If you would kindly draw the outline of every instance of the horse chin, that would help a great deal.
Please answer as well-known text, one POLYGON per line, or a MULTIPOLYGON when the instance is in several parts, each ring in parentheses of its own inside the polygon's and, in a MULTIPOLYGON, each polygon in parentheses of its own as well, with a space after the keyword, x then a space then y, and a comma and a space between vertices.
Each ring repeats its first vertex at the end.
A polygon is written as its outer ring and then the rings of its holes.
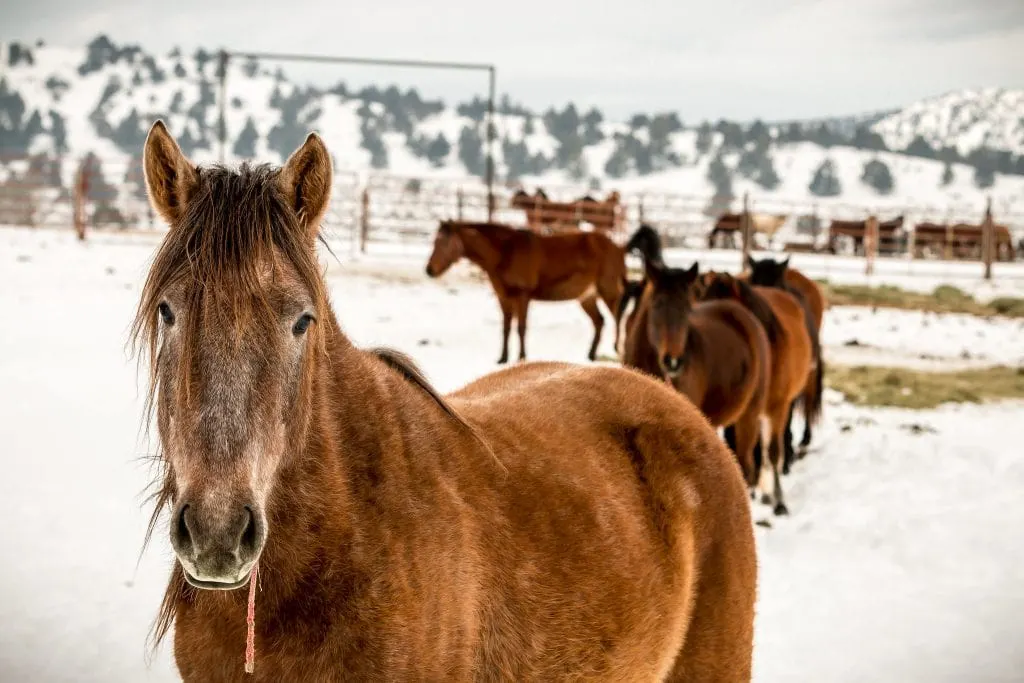
POLYGON ((201 580, 194 577, 188 570, 183 567, 183 574, 188 584, 196 588, 206 590, 220 590, 224 591, 233 590, 244 587, 249 583, 251 575, 251 569, 245 572, 241 579, 233 582, 214 580, 201 580))

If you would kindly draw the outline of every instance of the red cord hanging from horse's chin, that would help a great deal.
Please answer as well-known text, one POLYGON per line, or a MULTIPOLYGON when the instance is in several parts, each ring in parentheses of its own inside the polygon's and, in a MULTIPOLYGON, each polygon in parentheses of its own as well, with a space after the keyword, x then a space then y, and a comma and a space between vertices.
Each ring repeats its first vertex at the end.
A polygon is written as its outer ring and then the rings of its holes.
POLYGON ((247 611, 247 632, 245 658, 245 672, 251 675, 254 671, 255 645, 255 600, 258 572, 258 563, 253 566, 250 577, 247 611))

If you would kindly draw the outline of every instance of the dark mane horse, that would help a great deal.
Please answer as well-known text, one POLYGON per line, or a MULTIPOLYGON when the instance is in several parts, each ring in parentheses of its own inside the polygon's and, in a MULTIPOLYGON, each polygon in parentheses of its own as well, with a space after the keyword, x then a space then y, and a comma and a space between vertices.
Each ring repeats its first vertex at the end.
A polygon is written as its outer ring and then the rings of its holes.
POLYGON ((318 264, 316 242, 332 184, 332 158, 314 134, 280 167, 198 167, 186 158, 160 121, 147 137, 143 161, 152 206, 170 226, 146 280, 134 326, 137 342, 148 350, 161 465, 156 513, 170 512, 169 535, 176 559, 155 627, 157 641, 173 627, 175 663, 184 681, 257 681, 438 680, 750 681, 756 577, 755 547, 745 487, 731 456, 693 406, 663 384, 620 368, 530 362, 488 375, 449 395, 440 395, 406 356, 390 350, 359 350, 340 329, 318 264))
MULTIPOLYGON (((748 257, 749 281, 756 286, 773 287, 789 292, 804 306, 808 330, 815 352, 815 367, 812 376, 798 401, 805 418, 804 430, 797 455, 801 457, 812 440, 812 428, 820 420, 823 404, 825 362, 822 355, 820 339, 826 304, 824 296, 817 284, 798 270, 789 267, 789 258, 779 261, 768 258, 759 261, 748 257)), ((793 453, 787 449, 787 461, 784 466, 784 473, 789 471, 793 453)), ((787 424, 786 442, 792 443, 791 427, 787 424)))
MULTIPOLYGON (((463 256, 485 271, 498 299, 503 314, 502 349, 498 363, 507 362, 509 336, 513 318, 518 321, 521 360, 526 358, 525 338, 528 308, 531 301, 566 301, 577 300, 594 325, 594 335, 588 355, 589 360, 595 359, 604 324, 604 320, 597 302, 602 300, 612 315, 617 316, 626 276, 623 250, 608 237, 599 233, 578 233, 546 236, 500 224, 453 221, 442 221, 435 236, 434 246, 426 267, 427 276, 438 278, 463 256)), ((619 346, 619 318, 615 317, 616 328, 615 345, 619 346)))

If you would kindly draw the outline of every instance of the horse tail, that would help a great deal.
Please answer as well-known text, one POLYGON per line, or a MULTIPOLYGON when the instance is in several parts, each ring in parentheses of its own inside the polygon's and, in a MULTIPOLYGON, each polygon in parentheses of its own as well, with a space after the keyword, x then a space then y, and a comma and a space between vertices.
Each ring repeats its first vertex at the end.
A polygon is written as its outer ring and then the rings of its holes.
POLYGON ((644 262, 645 268, 649 265, 664 266, 661 241, 657 232, 649 224, 642 224, 627 242, 624 248, 625 253, 639 252, 644 262))
POLYGON ((646 280, 635 281, 630 281, 627 277, 623 276, 623 292, 618 305, 615 315, 615 322, 619 323, 630 301, 634 299, 638 301, 646 284, 646 280))
POLYGON ((808 424, 813 425, 819 421, 822 412, 823 394, 823 381, 825 369, 825 363, 822 355, 819 331, 814 324, 809 304, 803 297, 798 297, 804 312, 806 326, 811 340, 812 350, 812 356, 815 364, 813 377, 809 379, 800 398, 802 410, 808 424))

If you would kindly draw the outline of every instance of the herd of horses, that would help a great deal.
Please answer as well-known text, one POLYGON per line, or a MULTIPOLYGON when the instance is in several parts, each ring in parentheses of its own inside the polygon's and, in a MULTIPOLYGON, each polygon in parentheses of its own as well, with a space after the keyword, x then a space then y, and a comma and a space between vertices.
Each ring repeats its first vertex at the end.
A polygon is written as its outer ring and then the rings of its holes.
POLYGON ((665 265, 659 235, 650 225, 642 225, 623 247, 602 233, 580 231, 548 236, 499 224, 445 220, 440 223, 426 267, 427 276, 437 278, 463 257, 484 271, 495 293, 504 317, 499 364, 509 361, 509 338, 513 319, 517 321, 520 360, 525 359, 528 312, 530 301, 578 301, 595 326, 587 357, 594 361, 605 323, 597 301, 602 300, 615 320, 615 347, 623 364, 667 383, 699 407, 712 426, 722 427, 749 486, 760 488, 763 502, 773 504, 775 514, 787 514, 779 475, 788 473, 794 460, 805 453, 821 411, 824 365, 819 338, 826 302, 817 284, 783 261, 748 259, 749 272, 736 276, 712 271, 700 274, 697 264, 686 270, 665 265), (644 279, 632 282, 627 278, 626 254, 639 253, 644 264, 644 279), (804 414, 804 432, 798 448, 793 447, 791 424, 795 408, 804 414))
POLYGON ((552 201, 541 188, 537 188, 532 196, 520 189, 511 197, 510 206, 524 211, 528 227, 533 230, 545 234, 579 229, 583 223, 589 223, 596 231, 611 232, 618 230, 622 225, 624 218, 620 194, 614 190, 603 200, 595 199, 589 195, 567 202, 552 201))
MULTIPOLYGON (((165 512, 175 560, 154 627, 155 645, 174 628, 174 662, 185 681, 653 681, 750 682, 758 569, 749 491, 752 476, 685 393, 696 386, 704 406, 726 399, 749 373, 757 385, 715 419, 734 422, 737 446, 748 450, 750 420, 760 420, 769 457, 778 459, 780 423, 812 373, 814 345, 789 292, 749 283, 777 321, 771 332, 749 305, 742 280, 699 278, 696 270, 680 272, 652 259, 625 346, 651 357, 667 381, 640 370, 596 364, 529 362, 506 366, 446 395, 439 394, 408 357, 390 348, 361 349, 349 340, 335 315, 317 253, 320 225, 329 205, 333 162, 322 140, 314 133, 280 166, 197 166, 187 158, 160 120, 147 135, 143 157, 149 202, 169 227, 148 272, 132 331, 149 360, 149 401, 159 447, 151 531, 165 512), (697 359, 730 330, 743 330, 737 344, 759 371, 720 373, 697 359)), ((505 314, 504 357, 511 317, 518 317, 522 342, 529 300, 576 298, 589 313, 598 297, 618 305, 625 290, 623 250, 601 234, 515 237, 502 231, 442 224, 428 271, 439 275, 447 262, 466 255, 489 268, 505 314)), ((776 507, 783 505, 775 468, 776 507)))
MULTIPOLYGON (((918 222, 908 229, 904 214, 878 222, 877 249, 878 254, 892 256, 912 252, 915 258, 982 259, 984 227, 979 224, 918 222)), ((834 219, 829 222, 824 251, 833 254, 841 253, 845 242, 855 255, 864 255, 868 229, 868 220, 846 220, 834 219)), ((742 214, 726 213, 717 218, 708 237, 708 248, 724 245, 736 248, 742 232, 742 214)), ((993 227, 994 259, 1001 261, 1013 261, 1018 255, 1018 249, 1024 255, 1024 239, 1015 250, 1011 233, 1007 226, 996 223, 993 227)), ((789 219, 788 215, 750 213, 751 231, 770 240, 789 219)), ((818 218, 806 216, 815 222, 818 218)))

